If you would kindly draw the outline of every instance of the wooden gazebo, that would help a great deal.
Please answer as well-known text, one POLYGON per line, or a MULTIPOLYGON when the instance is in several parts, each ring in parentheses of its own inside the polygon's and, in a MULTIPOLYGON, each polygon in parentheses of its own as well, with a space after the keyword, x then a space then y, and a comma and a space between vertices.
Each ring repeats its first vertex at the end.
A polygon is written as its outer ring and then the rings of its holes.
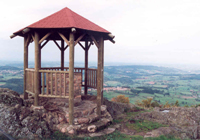
POLYGON ((101 113, 101 107, 103 95, 103 80, 104 58, 104 40, 109 40, 114 43, 114 37, 111 33, 90 21, 67 8, 65 8, 57 12, 14 33, 10 37, 12 38, 18 36, 24 37, 24 99, 28 99, 28 94, 32 94, 34 97, 34 105, 38 107, 38 97, 50 97, 69 98, 69 124, 73 124, 74 100, 75 95, 81 94, 81 86, 85 87, 84 88, 84 94, 87 95, 87 91, 88 87, 97 89, 97 113, 100 117, 101 113), (41 68, 41 50, 49 41, 53 41, 58 48, 60 49, 61 53, 61 66, 59 67, 41 68), (74 68, 74 47, 78 44, 81 46, 85 52, 85 68, 74 68), (92 69, 88 68, 88 53, 89 49, 94 43, 98 49, 98 64, 97 69, 92 69), (28 45, 34 41, 35 47, 35 68, 28 68, 28 45), (64 67, 64 51, 69 47, 69 67, 64 67), (85 43, 83 46, 83 41, 85 43))

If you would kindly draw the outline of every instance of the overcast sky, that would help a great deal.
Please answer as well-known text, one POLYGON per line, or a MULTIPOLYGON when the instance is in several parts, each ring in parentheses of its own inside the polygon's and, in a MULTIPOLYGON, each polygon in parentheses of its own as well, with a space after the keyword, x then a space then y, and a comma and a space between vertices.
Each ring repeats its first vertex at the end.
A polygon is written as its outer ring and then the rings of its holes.
MULTIPOLYGON (((8 38, 12 33, 37 21, 66 7, 79 14, 114 34, 116 43, 112 44, 109 40, 105 42, 105 62, 124 62, 128 63, 173 64, 193 64, 200 65, 200 0, 36 0, 32 1, 24 0, 0 0, 0 60, 23 60, 23 38, 19 37, 12 39, 8 38)), ((42 61, 60 61, 60 53, 57 47, 50 42, 42 51, 42 61)), ((75 61, 80 61, 84 60, 84 53, 80 46, 76 46, 75 53, 75 61)), ((97 50, 95 46, 92 46, 89 52, 89 61, 97 61, 97 50)), ((32 42, 29 48, 29 60, 34 60, 34 47, 32 42)), ((66 57, 64 61, 68 61, 68 50, 65 53, 66 57)))

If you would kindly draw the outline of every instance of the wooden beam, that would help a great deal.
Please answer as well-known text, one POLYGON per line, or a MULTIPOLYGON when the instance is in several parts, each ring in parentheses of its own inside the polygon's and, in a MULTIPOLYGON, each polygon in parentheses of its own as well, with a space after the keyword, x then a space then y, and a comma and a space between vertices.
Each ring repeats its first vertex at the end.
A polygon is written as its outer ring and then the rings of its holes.
POLYGON ((47 40, 41 45, 41 49, 50 41, 48 40, 47 40))
POLYGON ((34 41, 35 41, 34 35, 32 34, 31 34, 33 42, 34 41))
POLYGON ((60 48, 61 52, 61 69, 63 72, 64 68, 64 42, 65 41, 61 40, 61 50, 60 48))
POLYGON ((78 43, 85 51, 85 47, 79 42, 78 43))
POLYGON ((99 47, 99 45, 95 38, 92 36, 90 36, 91 38, 94 42, 97 47, 98 49, 99 47))
POLYGON ((70 33, 70 42, 69 47, 70 45, 69 50, 69 124, 72 125, 73 125, 73 120, 74 120, 73 116, 74 108, 74 34, 72 33, 70 33))
POLYGON ((103 40, 104 42, 103 37, 101 37, 99 41, 98 56, 98 62, 97 77, 97 114, 100 118, 101 114, 101 110, 102 98, 102 94, 101 96, 102 92, 102 52, 103 40))
POLYGON ((93 42, 91 41, 88 47, 88 51, 90 48, 92 44, 93 46, 93 42))
POLYGON ((34 86, 35 84, 35 94, 34 101, 34 105, 37 106, 39 105, 38 99, 39 99, 38 97, 40 93, 40 89, 41 85, 39 85, 40 83, 39 79, 40 79, 39 71, 40 67, 40 48, 39 39, 39 35, 36 31, 34 36, 35 48, 35 76, 34 80, 35 78, 34 82, 35 80, 34 86))
POLYGON ((62 96, 56 95, 58 96, 54 95, 44 95, 40 94, 39 97, 43 97, 54 98, 69 98, 69 96, 62 96))
POLYGON ((11 35, 10 36, 11 39, 17 36, 18 35, 13 34, 11 35))
POLYGON ((76 44, 80 42, 79 41, 86 35, 85 34, 81 35, 75 42, 75 45, 74 46, 78 45, 76 44))
POLYGON ((52 34, 50 31, 49 33, 47 33, 41 40, 40 38, 39 44, 40 44, 52 34))
POLYGON ((28 93, 26 91, 26 82, 27 84, 26 78, 27 77, 26 73, 27 75, 26 70, 28 67, 28 45, 30 44, 31 36, 29 35, 27 36, 25 36, 24 39, 24 99, 28 99, 28 93))
POLYGON ((107 35, 112 39, 114 39, 116 37, 110 33, 110 34, 107 35))
POLYGON ((85 71, 84 75, 85 73, 84 78, 85 76, 84 83, 85 83, 84 88, 84 94, 87 95, 88 90, 87 83, 88 85, 87 81, 88 77, 87 73, 88 67, 88 41, 85 41, 85 50, 84 48, 85 52, 85 71))
POLYGON ((76 33, 76 28, 71 28, 71 32, 74 33, 76 33))
POLYGON ((70 45, 70 43, 63 34, 58 32, 58 33, 62 39, 66 42, 69 47, 70 45))
POLYGON ((54 40, 53 41, 60 50, 61 50, 61 48, 58 43, 54 40))
POLYGON ((28 28, 26 28, 22 30, 22 33, 25 34, 29 32, 31 30, 28 28))
POLYGON ((67 45, 64 49, 64 51, 70 46, 67 45))
POLYGON ((109 39, 109 41, 111 41, 114 45, 115 43, 115 41, 113 39, 109 39))

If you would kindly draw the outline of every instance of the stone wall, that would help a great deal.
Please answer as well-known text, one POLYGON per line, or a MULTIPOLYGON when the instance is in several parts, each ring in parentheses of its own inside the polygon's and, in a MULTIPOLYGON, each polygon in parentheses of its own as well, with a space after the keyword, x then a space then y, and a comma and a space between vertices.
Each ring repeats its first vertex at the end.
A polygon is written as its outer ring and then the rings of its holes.
MULTIPOLYGON (((51 75, 48 75, 48 82, 47 80, 48 88, 48 93, 46 94, 51 94, 51 82, 54 82, 52 83, 53 85, 53 95, 59 95, 64 96, 64 84, 66 85, 66 86, 65 90, 66 89, 65 93, 66 91, 66 96, 70 95, 69 94, 69 75, 70 74, 66 73, 64 78, 64 75, 65 74, 61 74, 57 73, 57 75, 53 74, 53 81, 51 81, 51 75), (64 79, 65 77, 66 82, 67 83, 64 83, 64 79), (56 83, 55 78, 57 78, 57 82, 56 83), (56 87, 57 85, 57 89, 56 91, 56 87)), ((82 80, 81 75, 81 73, 74 73, 74 96, 80 95, 81 93, 81 89, 82 83, 81 78, 82 80)))

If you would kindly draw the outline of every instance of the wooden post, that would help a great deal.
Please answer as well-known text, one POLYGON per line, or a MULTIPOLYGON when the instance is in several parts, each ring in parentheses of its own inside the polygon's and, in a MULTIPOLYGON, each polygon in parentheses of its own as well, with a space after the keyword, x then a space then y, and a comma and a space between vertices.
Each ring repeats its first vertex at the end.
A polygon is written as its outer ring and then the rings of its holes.
POLYGON ((40 50, 39 39, 39 35, 36 31, 35 33, 35 41, 34 39, 35 47, 35 84, 34 82, 35 86, 35 94, 34 101, 34 105, 36 106, 40 105, 38 103, 38 96, 40 93, 40 88, 41 90, 40 85, 41 87, 40 82, 39 72, 40 66, 40 50))
POLYGON ((61 69, 63 72, 64 68, 64 40, 61 40, 61 69))
POLYGON ((85 41, 85 76, 84 74, 85 78, 84 83, 85 84, 84 89, 84 94, 87 95, 88 89, 87 84, 87 80, 88 76, 87 76, 88 62, 88 41, 85 41))
MULTIPOLYGON (((102 46, 102 76, 101 74, 102 80, 102 86, 101 89, 102 87, 101 98, 101 102, 103 105, 103 89, 104 85, 103 87, 104 81, 104 40, 103 40, 100 45, 102 46)), ((102 39, 103 39, 103 38, 102 37, 102 39)))
POLYGON ((101 96, 102 92, 102 52, 103 46, 102 48, 103 44, 103 37, 101 37, 99 41, 98 52, 98 62, 97 77, 97 114, 100 118, 101 114, 101 110, 102 98, 102 94, 101 96))
MULTIPOLYGON (((39 44, 39 61, 38 59, 39 63, 39 70, 41 67, 41 51, 42 49, 40 43, 39 44)), ((39 94, 41 94, 41 74, 40 72, 38 78, 40 79, 38 80, 39 84, 39 94)), ((40 39, 40 38, 39 37, 39 39, 40 39)))
POLYGON ((24 92, 23 90, 24 95, 24 99, 28 99, 28 93, 26 93, 26 85, 27 81, 26 80, 26 75, 27 77, 25 69, 28 68, 28 46, 30 42, 30 35, 27 36, 25 36, 24 39, 24 92))
POLYGON ((69 49, 69 124, 72 125, 73 125, 73 121, 74 117, 73 119, 74 105, 74 34, 72 33, 70 33, 70 37, 69 40, 70 44, 69 49))

